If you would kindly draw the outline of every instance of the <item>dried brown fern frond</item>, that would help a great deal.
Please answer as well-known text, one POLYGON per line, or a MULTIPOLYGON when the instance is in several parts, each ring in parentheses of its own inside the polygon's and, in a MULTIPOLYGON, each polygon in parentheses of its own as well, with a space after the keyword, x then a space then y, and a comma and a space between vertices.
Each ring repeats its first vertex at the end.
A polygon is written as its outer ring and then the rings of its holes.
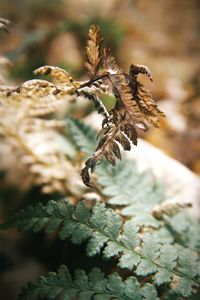
POLYGON ((116 157, 121 160, 121 155, 119 147, 115 140, 115 137, 118 130, 119 129, 113 125, 108 128, 104 129, 102 133, 102 137, 100 140, 96 150, 93 156, 86 161, 85 166, 82 170, 81 175, 84 183, 88 186, 92 186, 90 183, 90 178, 89 171, 90 169, 92 173, 93 172, 97 164, 101 162, 104 156, 110 164, 114 166, 115 166, 116 162, 115 157, 116 157))
POLYGON ((160 126, 159 125, 159 117, 164 117, 165 115, 164 113, 159 110, 150 92, 145 88, 143 84, 139 82, 137 78, 138 74, 143 74, 147 75, 150 79, 152 81, 153 81, 152 76, 150 70, 146 66, 140 65, 133 65, 133 63, 130 67, 129 74, 128 79, 129 77, 129 84, 131 88, 132 94, 140 109, 144 114, 144 116, 148 122, 156 127, 160 126))
POLYGON ((116 162, 116 158, 121 160, 121 153, 119 145, 120 144, 124 150, 129 151, 131 148, 131 144, 129 139, 127 136, 129 135, 136 145, 137 139, 136 131, 130 125, 122 124, 119 120, 115 119, 116 115, 113 115, 114 119, 110 121, 108 127, 102 128, 98 135, 100 138, 97 148, 93 156, 87 160, 83 169, 81 173, 83 181, 86 185, 92 187, 90 180, 89 169, 92 173, 94 170, 96 165, 102 161, 104 157, 111 165, 115 166, 116 162), (129 132, 130 128, 131 130, 130 134, 129 132))
POLYGON ((87 61, 85 64, 86 70, 88 74, 88 75, 91 79, 95 77, 97 75, 99 67, 101 60, 101 45, 103 41, 103 40, 99 27, 95 25, 92 25, 90 28, 88 35, 87 47, 86 49, 87 61))
POLYGON ((137 75, 142 74, 147 75, 152 82, 153 82, 153 80, 152 75, 150 70, 147 66, 143 65, 135 64, 131 64, 129 72, 129 75, 133 77, 134 76, 136 77, 137 75))
POLYGON ((110 116, 105 119, 104 124, 109 120, 108 127, 102 129, 100 133, 101 138, 93 157, 87 160, 85 167, 82 171, 82 177, 85 184, 90 186, 89 179, 90 181, 89 170, 93 171, 97 163, 101 161, 105 157, 110 164, 115 165, 116 161, 116 158, 121 159, 120 149, 118 143, 120 143, 125 150, 131 150, 130 140, 135 146, 137 143, 137 132, 136 130, 137 126, 147 130, 148 126, 144 118, 143 113, 140 109, 136 101, 134 100, 129 82, 125 73, 117 64, 114 58, 108 50, 104 49, 103 54, 103 66, 105 73, 105 80, 111 87, 114 95, 117 100, 115 107, 109 112, 110 116))
MULTIPOLYGON (((148 91, 137 79, 138 74, 146 74, 152 82, 152 76, 150 71, 145 65, 131 65, 129 74, 126 73, 116 62, 110 51, 104 48, 101 55, 98 51, 98 57, 102 57, 102 63, 101 78, 107 85, 111 87, 113 93, 117 101, 115 107, 108 112, 103 122, 103 127, 99 134, 100 140, 96 150, 93 156, 87 160, 84 168, 82 171, 82 177, 85 184, 90 186, 90 180, 89 171, 93 172, 95 166, 105 157, 111 165, 115 165, 115 158, 121 159, 121 154, 118 144, 119 142, 126 151, 131 149, 130 141, 135 145, 137 145, 137 130, 140 129, 147 131, 150 123, 151 124, 158 128, 159 122, 159 117, 164 116, 164 115, 158 108, 151 95, 148 91)), ((95 31, 93 26, 89 36, 89 41, 92 39, 91 34, 95 31)))

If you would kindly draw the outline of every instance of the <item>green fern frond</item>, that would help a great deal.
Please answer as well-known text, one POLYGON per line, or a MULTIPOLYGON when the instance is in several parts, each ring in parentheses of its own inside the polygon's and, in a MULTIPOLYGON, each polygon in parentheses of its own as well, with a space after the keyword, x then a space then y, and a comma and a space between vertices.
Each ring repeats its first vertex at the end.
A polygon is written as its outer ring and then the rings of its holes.
POLYGON ((47 276, 42 276, 34 283, 28 283, 27 287, 23 288, 19 296, 18 300, 26 300, 38 297, 50 299, 55 299, 58 295, 61 300, 69 300, 76 296, 80 300, 91 300, 89 299, 102 300, 116 299, 125 300, 158 300, 156 289, 151 284, 147 283, 142 286, 140 284, 136 278, 132 276, 123 281, 119 274, 114 273, 106 277, 98 268, 94 268, 88 275, 84 271, 79 269, 75 271, 74 278, 72 278, 67 267, 63 265, 58 269, 57 273, 49 272, 47 276))
POLYGON ((181 248, 178 252, 175 245, 161 244, 154 233, 142 233, 131 220, 124 223, 122 219, 114 210, 106 208, 104 204, 97 203, 92 209, 87 208, 85 204, 81 201, 75 208, 65 200, 59 201, 51 201, 45 206, 38 204, 35 209, 30 207, 26 210, 22 210, 20 213, 9 219, 1 227, 6 228, 13 227, 31 229, 38 231, 45 228, 48 233, 58 230, 59 237, 63 240, 69 238, 75 244, 80 244, 85 241, 87 241, 86 251, 88 256, 93 256, 102 252, 105 258, 118 257, 118 266, 130 270, 137 275, 144 277, 151 275, 156 285, 160 285, 164 283, 173 283, 176 277, 178 281, 177 292, 184 296, 188 296, 192 293, 193 287, 200 286, 200 263, 196 253, 188 249, 181 248), (193 260, 189 259, 193 256, 193 260))
POLYGON ((159 268, 155 276, 155 280, 158 286, 164 283, 170 282, 173 275, 171 271, 172 270, 175 268, 176 264, 177 257, 178 257, 176 249, 173 246, 169 245, 165 244, 167 245, 163 245, 160 250, 160 262, 164 267, 165 265, 167 269, 161 268, 159 268))
POLYGON ((189 214, 185 211, 183 210, 172 216, 165 216, 165 222, 169 232, 173 235, 177 243, 178 243, 184 246, 185 245, 192 250, 200 252, 200 228, 198 220, 194 218, 189 214))
POLYGON ((29 206, 25 209, 23 209, 18 213, 14 214, 13 216, 9 217, 5 223, 0 225, 0 229, 6 229, 14 227, 20 230, 31 230, 36 233, 46 228, 46 232, 50 234, 56 230, 61 224, 65 218, 68 219, 72 217, 73 211, 73 207, 69 204, 67 200, 60 201, 50 201, 46 207, 40 203, 35 206, 36 207, 29 206))
POLYGON ((160 226, 158 220, 152 215, 152 211, 155 206, 161 203, 164 199, 164 191, 163 184, 154 181, 152 173, 149 170, 139 173, 136 166, 133 162, 123 159, 123 161, 118 163, 118 164, 115 168, 107 167, 101 167, 97 170, 98 178, 98 182, 101 187, 103 194, 108 197, 107 202, 111 205, 116 206, 121 206, 120 214, 123 216, 128 216, 133 217, 133 220, 136 226, 137 225, 151 226, 157 228, 160 226))
POLYGON ((66 129, 67 127, 69 137, 71 138, 77 148, 85 154, 87 155, 91 155, 94 151, 96 146, 96 131, 79 120, 78 120, 67 118, 66 121, 66 129))

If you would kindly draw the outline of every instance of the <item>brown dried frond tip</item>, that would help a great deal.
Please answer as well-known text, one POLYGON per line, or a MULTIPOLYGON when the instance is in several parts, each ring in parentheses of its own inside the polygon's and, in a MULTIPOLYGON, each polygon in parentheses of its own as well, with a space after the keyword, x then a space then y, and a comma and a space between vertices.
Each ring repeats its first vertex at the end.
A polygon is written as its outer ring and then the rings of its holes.
POLYGON ((88 35, 88 38, 86 51, 87 57, 87 61, 85 64, 85 65, 88 75, 91 79, 95 77, 97 74, 101 60, 101 45, 103 40, 99 27, 95 25, 92 25, 90 28, 88 35))

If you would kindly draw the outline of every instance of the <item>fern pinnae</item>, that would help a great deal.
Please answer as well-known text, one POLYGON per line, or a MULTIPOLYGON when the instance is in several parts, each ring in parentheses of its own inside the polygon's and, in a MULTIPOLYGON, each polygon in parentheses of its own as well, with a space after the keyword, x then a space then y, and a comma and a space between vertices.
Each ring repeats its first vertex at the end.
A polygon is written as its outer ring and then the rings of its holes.
POLYGON ((103 40, 99 27, 95 25, 92 25, 90 28, 88 35, 87 47, 86 48, 87 61, 85 64, 86 69, 88 74, 91 79, 95 77, 96 76, 98 71, 101 58, 100 50, 103 40))
POLYGON ((79 120, 70 118, 66 118, 66 129, 68 133, 69 138, 73 141, 76 147, 87 156, 89 156, 93 153, 95 149, 96 137, 96 131, 92 128, 85 124, 79 120))
POLYGON ((164 200, 164 191, 162 183, 155 183, 152 175, 150 171, 139 173, 136 166, 133 161, 130 165, 130 162, 124 158, 122 162, 118 163, 115 168, 111 168, 107 166, 103 165, 97 171, 98 176, 97 181, 98 184, 101 188, 103 196, 104 194, 107 198, 107 202, 112 206, 118 206, 119 214, 133 218, 133 222, 135 222, 135 225, 141 225, 150 226, 156 228, 160 227, 161 222, 154 217, 152 213, 153 208, 164 200))
MULTIPOLYGON (((106 209, 103 204, 96 204, 91 211, 81 202, 75 209, 65 200, 57 202, 52 201, 45 207, 38 206, 38 208, 31 210, 33 214, 32 218, 30 217, 30 207, 27 211, 22 211, 22 213, 9 220, 2 227, 14 226, 21 229, 25 221, 27 225, 26 229, 31 229, 38 231, 46 227, 47 232, 51 232, 58 229, 60 238, 65 239, 71 237, 71 241, 77 245, 88 239, 87 254, 92 256, 97 254, 103 250, 103 254, 108 258, 120 255, 118 265, 122 268, 127 268, 134 272, 140 276, 146 276, 149 274, 155 275, 155 282, 159 285, 163 283, 163 270, 165 270, 165 278, 170 282, 175 274, 181 280, 189 281, 191 286, 190 293, 194 284, 200 286, 200 282, 197 278, 199 275, 198 263, 197 256, 192 263, 185 262, 184 258, 188 261, 188 255, 193 255, 190 249, 180 252, 178 261, 174 253, 172 264, 169 264, 168 256, 163 254, 166 247, 165 245, 162 246, 152 234, 147 233, 142 236, 139 233, 139 228, 133 227, 132 222, 128 221, 124 225, 119 215, 110 209, 106 209), (43 219, 42 213, 44 213, 45 222, 42 221, 43 219)), ((175 251, 175 247, 171 245, 167 248, 170 253, 175 251)))
POLYGON ((28 300, 31 296, 35 297, 39 296, 43 298, 51 299, 59 296, 59 299, 69 300, 75 297, 80 300, 88 300, 92 299, 99 300, 97 299, 106 300, 116 299, 123 300, 158 300, 156 289, 152 285, 147 283, 142 286, 135 277, 131 276, 124 280, 116 273, 106 276, 97 268, 92 269, 87 275, 84 271, 79 269, 75 271, 73 279, 68 269, 64 264, 58 269, 57 273, 53 272, 49 272, 47 276, 42 276, 34 283, 30 283, 24 288, 22 290, 17 300, 28 300))

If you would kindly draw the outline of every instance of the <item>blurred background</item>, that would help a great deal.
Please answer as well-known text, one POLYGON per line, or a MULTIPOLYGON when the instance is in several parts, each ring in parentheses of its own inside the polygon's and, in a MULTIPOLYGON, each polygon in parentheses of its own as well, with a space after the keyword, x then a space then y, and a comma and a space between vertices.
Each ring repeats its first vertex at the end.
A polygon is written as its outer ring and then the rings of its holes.
MULTIPOLYGON (((63 67, 77 80, 87 80, 84 69, 85 45, 89 26, 94 23, 100 26, 107 46, 111 48, 119 63, 127 72, 131 63, 147 65, 151 69, 154 80, 153 84, 141 77, 166 115, 159 130, 152 128, 144 138, 173 158, 181 162, 195 173, 200 175, 200 0, 157 0, 153 1, 141 0, 99 0, 0 0, 0 17, 6 18, 11 21, 9 28, 10 34, 0 33, 0 58, 1 71, 0 84, 17 84, 34 77, 32 71, 36 68, 45 64, 63 67)), ((9 238, 1 238, 0 250, 4 249, 0 255, 0 271, 3 276, 0 294, 4 293, 4 299, 16 299, 16 295, 21 285, 29 279, 34 278, 47 269, 55 270, 62 260, 63 255, 66 256, 66 252, 78 251, 71 246, 65 246, 52 238, 48 240, 44 235, 40 234, 35 237, 28 235, 11 233, 9 238), (38 250, 38 240, 41 244, 38 250)), ((16 206, 13 191, 16 187, 9 192, 1 186, 0 197, 3 201, 0 205, 2 215, 12 211, 16 206), (3 203, 7 202, 7 207, 3 203)), ((80 117, 86 117, 92 112, 93 108, 90 104, 85 102, 81 109, 72 112, 80 117)), ((38 196, 37 188, 27 192, 29 199, 38 196)), ((111 105, 112 99, 105 99, 107 106, 111 105)), ((75 267, 72 261, 70 266, 75 267)), ((27 194, 23 196, 26 200, 27 194)))

